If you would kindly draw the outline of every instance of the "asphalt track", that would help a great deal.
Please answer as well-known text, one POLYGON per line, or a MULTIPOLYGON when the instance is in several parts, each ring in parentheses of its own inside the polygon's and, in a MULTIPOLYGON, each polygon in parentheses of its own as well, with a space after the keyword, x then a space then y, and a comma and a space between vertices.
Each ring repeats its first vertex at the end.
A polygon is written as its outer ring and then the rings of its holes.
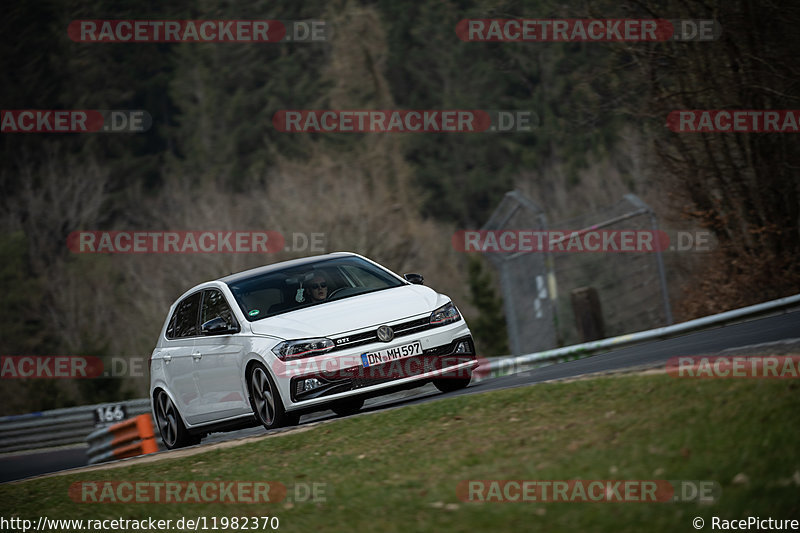
MULTIPOLYGON (((368 402, 362 412, 374 411, 435 400, 463 394, 473 394, 508 388, 531 385, 542 382, 665 362, 671 357, 712 354, 728 349, 796 338, 800 337, 800 310, 687 334, 666 340, 648 342, 630 347, 617 349, 583 359, 551 365, 506 376, 480 381, 463 390, 446 394, 439 393, 431 384, 408 392, 403 397, 378 398, 368 402)), ((86 466, 85 447, 68 447, 48 451, 0 456, 0 483, 82 466, 86 466)), ((252 428, 233 432, 212 434, 198 446, 265 433, 264 428, 252 428)), ((334 418, 330 411, 323 413, 316 413, 303 417, 302 423, 334 418)))

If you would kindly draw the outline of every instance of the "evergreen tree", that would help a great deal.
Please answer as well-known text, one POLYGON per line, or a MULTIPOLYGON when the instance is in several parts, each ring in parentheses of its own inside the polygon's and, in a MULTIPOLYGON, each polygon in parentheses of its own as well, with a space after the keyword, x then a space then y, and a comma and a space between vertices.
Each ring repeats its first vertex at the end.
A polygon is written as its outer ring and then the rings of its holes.
POLYGON ((484 356, 507 355, 509 351, 506 323, 502 307, 502 299, 498 297, 494 289, 492 277, 489 271, 484 270, 482 259, 471 255, 468 262, 468 280, 472 304, 477 308, 479 315, 470 321, 470 328, 475 338, 479 355, 484 356))

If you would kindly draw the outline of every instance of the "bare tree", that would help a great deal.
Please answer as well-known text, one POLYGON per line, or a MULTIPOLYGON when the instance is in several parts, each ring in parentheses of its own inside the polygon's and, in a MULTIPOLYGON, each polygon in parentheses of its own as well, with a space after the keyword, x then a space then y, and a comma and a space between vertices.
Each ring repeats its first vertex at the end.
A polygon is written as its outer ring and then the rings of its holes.
POLYGON ((686 218, 712 230, 720 242, 714 258, 696 273, 696 281, 688 290, 697 297, 686 300, 688 314, 702 314, 797 292, 800 287, 800 267, 796 259, 800 254, 800 154, 795 135, 783 133, 669 133, 664 126, 669 113, 676 110, 715 109, 761 110, 766 109, 797 109, 800 98, 798 54, 800 40, 795 29, 800 21, 800 6, 794 3, 729 0, 698 3, 650 0, 630 3, 631 9, 650 16, 677 19, 715 19, 723 28, 719 40, 708 42, 632 43, 622 49, 635 60, 641 81, 649 91, 637 115, 663 127, 654 138, 652 148, 661 169, 657 176, 671 205, 686 218))

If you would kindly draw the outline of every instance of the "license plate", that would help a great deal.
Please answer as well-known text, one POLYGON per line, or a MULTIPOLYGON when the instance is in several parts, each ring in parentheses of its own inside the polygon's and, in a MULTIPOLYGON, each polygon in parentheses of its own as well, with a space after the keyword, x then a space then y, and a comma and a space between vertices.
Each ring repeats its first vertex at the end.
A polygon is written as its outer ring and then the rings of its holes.
POLYGON ((386 349, 374 352, 368 352, 361 355, 362 365, 365 369, 373 365, 386 363, 422 354, 421 342, 417 341, 409 344, 386 349))

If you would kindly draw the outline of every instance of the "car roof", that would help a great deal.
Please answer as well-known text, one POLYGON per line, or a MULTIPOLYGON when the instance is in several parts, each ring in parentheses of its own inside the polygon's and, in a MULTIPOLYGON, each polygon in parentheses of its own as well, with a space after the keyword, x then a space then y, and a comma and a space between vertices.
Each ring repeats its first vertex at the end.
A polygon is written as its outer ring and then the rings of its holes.
POLYGON ((228 284, 271 272, 291 267, 301 266, 318 262, 337 257, 360 257, 359 255, 351 252, 336 252, 328 254, 308 257, 295 259, 258 267, 248 270, 223 277, 216 280, 228 284))

